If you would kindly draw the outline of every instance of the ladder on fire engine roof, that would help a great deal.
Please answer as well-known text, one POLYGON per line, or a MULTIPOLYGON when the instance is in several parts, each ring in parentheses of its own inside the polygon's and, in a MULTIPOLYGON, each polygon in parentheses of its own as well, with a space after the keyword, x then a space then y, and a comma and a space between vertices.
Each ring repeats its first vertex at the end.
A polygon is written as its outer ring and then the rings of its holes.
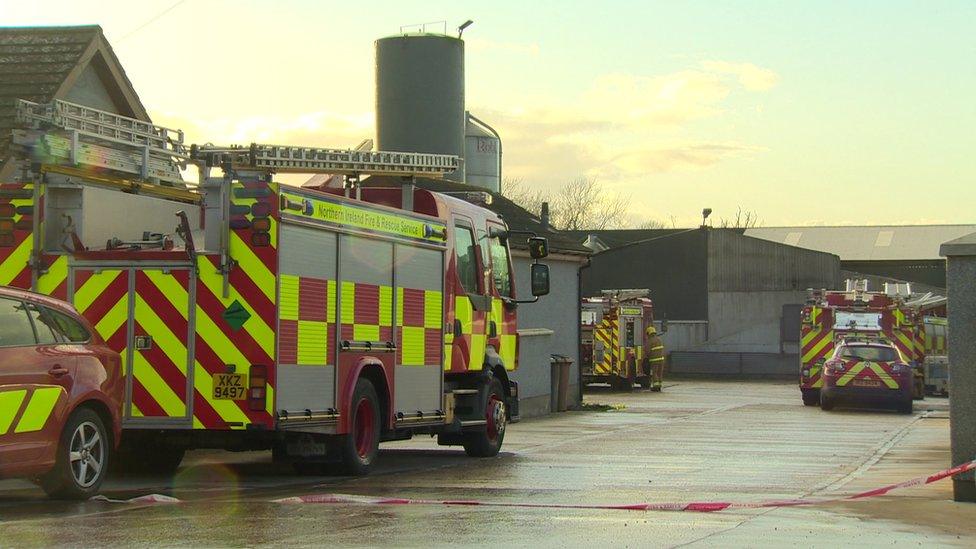
POLYGON ((323 173, 357 177, 361 175, 421 176, 431 178, 440 178, 460 168, 461 159, 457 156, 427 153, 372 151, 258 144, 224 147, 207 144, 191 146, 191 158, 210 167, 220 167, 236 171, 260 171, 274 173, 323 173))
POLYGON ((43 104, 18 99, 16 106, 16 122, 22 128, 13 130, 13 142, 28 158, 50 164, 106 169, 133 175, 145 181, 171 186, 186 188, 179 169, 185 168, 189 155, 184 143, 183 132, 101 110, 60 100, 43 104))

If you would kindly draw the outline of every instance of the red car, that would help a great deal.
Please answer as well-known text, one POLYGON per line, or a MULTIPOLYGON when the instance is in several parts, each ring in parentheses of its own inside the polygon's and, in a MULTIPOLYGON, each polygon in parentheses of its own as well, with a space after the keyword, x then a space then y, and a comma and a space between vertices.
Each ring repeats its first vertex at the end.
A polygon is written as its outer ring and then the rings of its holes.
POLYGON ((836 347, 832 356, 824 365, 823 385, 820 391, 820 404, 822 410, 831 410, 838 401, 890 405, 901 413, 911 413, 913 408, 913 370, 894 345, 881 340, 861 341, 845 341, 836 347))
POLYGON ((119 354, 109 349, 88 322, 67 303, 21 290, 0 287, 0 477, 32 477, 50 496, 77 499, 87 498, 97 492, 104 478, 121 432, 120 416, 124 387, 119 354))

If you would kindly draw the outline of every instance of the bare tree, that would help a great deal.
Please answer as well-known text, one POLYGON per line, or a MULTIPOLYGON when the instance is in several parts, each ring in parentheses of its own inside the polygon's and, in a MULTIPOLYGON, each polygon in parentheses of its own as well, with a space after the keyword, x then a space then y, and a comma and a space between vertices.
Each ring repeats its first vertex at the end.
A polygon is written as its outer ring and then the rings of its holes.
POLYGON ((739 206, 735 215, 733 218, 720 218, 719 225, 720 228, 737 228, 746 229, 761 226, 762 222, 755 211, 749 210, 744 210, 739 206))
POLYGON ((533 214, 540 215, 542 203, 548 199, 540 188, 533 188, 526 184, 522 178, 506 178, 503 183, 502 190, 502 194, 507 198, 533 214))
POLYGON ((506 179, 503 189, 504 196, 532 213, 539 215, 543 202, 548 202, 550 207, 550 223, 554 228, 566 230, 602 229, 621 228, 626 226, 626 215, 629 203, 629 197, 604 190, 594 178, 578 177, 553 194, 547 194, 540 189, 532 189, 520 178, 506 179))
POLYGON ((579 177, 569 183, 558 192, 551 206, 553 223, 558 228, 568 230, 582 230, 587 229, 600 230, 625 227, 626 223, 626 215, 629 204, 629 197, 603 189, 595 178, 579 177))

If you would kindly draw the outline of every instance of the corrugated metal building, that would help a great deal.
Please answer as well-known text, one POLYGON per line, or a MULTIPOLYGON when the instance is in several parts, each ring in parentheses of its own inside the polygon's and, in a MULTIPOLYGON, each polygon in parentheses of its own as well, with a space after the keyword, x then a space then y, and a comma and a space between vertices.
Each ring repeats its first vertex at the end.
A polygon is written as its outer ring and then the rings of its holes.
POLYGON ((609 249, 593 255, 590 267, 583 269, 582 286, 584 295, 598 295, 603 288, 650 288, 657 318, 668 318, 669 330, 664 339, 672 354, 672 371, 681 372, 683 352, 695 359, 686 373, 732 373, 741 374, 771 372, 794 376, 798 331, 790 321, 799 317, 799 308, 806 298, 808 288, 834 288, 841 284, 840 261, 837 256, 745 236, 738 230, 700 228, 677 232, 609 249), (736 364, 734 372, 726 363, 736 364), (713 353, 706 358, 700 353, 713 353))
POLYGON ((942 289, 946 287, 945 260, 938 254, 941 243, 976 232, 976 224, 960 225, 866 226, 784 227, 762 227, 746 229, 745 235, 788 245, 831 253, 840 257, 842 266, 845 270, 886 278, 918 283, 942 289))

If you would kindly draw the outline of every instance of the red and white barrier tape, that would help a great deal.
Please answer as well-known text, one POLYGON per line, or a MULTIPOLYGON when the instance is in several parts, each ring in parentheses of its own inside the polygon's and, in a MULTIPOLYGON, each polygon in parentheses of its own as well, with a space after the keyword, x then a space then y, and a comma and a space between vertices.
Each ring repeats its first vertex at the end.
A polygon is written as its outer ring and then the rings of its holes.
POLYGON ((850 495, 830 498, 780 500, 752 503, 720 502, 656 503, 640 503, 617 505, 542 503, 518 502, 500 502, 469 500, 438 500, 395 498, 380 498, 342 494, 322 494, 291 497, 274 500, 275 503, 287 504, 310 503, 378 505, 432 505, 477 506, 531 508, 618 510, 641 511, 676 511, 711 512, 733 509, 808 506, 840 501, 855 500, 884 495, 894 490, 930 484, 957 474, 976 469, 976 460, 930 475, 850 495))
POLYGON ((110 503, 126 503, 137 504, 141 503, 154 504, 164 504, 181 503, 183 500, 162 494, 149 494, 124 500, 108 498, 107 496, 101 495, 94 496, 89 499, 92 501, 102 501, 110 503))

